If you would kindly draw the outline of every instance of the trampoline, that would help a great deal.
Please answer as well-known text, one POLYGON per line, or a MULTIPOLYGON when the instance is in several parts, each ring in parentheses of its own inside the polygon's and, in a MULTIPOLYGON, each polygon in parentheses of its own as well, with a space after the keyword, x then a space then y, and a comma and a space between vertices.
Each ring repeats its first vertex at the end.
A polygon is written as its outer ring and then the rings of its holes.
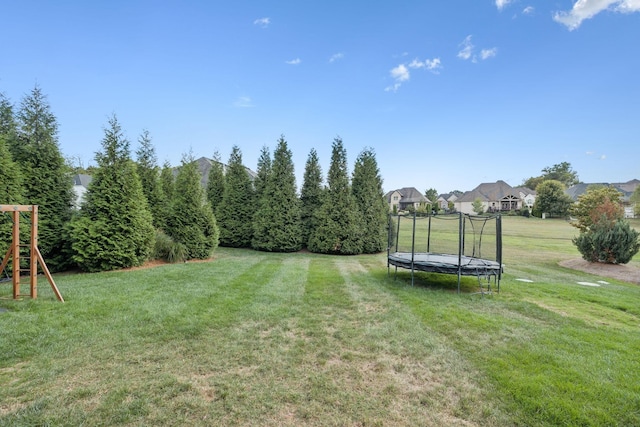
POLYGON ((411 281, 414 285, 414 271, 458 275, 458 294, 461 290, 461 276, 477 276, 480 293, 492 293, 491 281, 495 286, 496 292, 500 291, 500 281, 503 270, 502 260, 501 215, 477 216, 459 213, 443 215, 431 215, 419 216, 415 213, 409 216, 389 215, 388 269, 389 273, 392 265, 397 273, 397 268, 411 269, 411 281))

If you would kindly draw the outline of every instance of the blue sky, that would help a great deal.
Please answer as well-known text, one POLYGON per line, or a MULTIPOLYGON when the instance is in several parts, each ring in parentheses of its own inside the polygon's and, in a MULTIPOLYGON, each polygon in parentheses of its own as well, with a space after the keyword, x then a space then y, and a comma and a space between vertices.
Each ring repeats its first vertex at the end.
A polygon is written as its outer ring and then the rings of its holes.
POLYGON ((480 183, 504 180, 513 186, 555 164, 568 161, 583 182, 625 182, 640 176, 640 0, 534 0, 321 1, 67 1, 0 0, 3 19, 0 90, 15 104, 38 83, 45 94, 59 123, 59 144, 65 156, 78 158, 85 166, 93 163, 109 116, 115 112, 134 150, 143 128, 149 130, 160 161, 178 164, 184 153, 211 157, 217 149, 226 161, 234 144, 240 147, 245 165, 254 169, 263 145, 273 150, 282 133, 292 150, 299 188, 309 150, 317 149, 325 177, 329 167, 333 138, 342 137, 351 169, 362 148, 374 148, 386 191, 411 185, 422 191, 433 187, 439 192, 471 190, 480 183))

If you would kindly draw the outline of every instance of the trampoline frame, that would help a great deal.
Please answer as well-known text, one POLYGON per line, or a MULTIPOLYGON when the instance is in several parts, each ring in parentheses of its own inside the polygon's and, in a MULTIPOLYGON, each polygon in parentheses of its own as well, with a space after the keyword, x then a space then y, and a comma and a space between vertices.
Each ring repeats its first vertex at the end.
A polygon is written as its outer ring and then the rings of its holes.
MULTIPOLYGON (((430 252, 432 215, 428 215, 427 252, 416 252, 416 211, 413 216, 411 252, 398 252, 399 242, 401 215, 389 215, 387 254, 388 266, 388 275, 390 275, 390 267, 394 265, 396 278, 398 267, 411 270, 411 284, 414 285, 414 275, 415 271, 433 272, 443 274, 457 274, 457 292, 461 294, 461 276, 476 276, 479 284, 479 294, 492 293, 491 284, 492 278, 496 288, 496 292, 500 292, 500 282, 504 267, 502 263, 502 227, 500 214, 487 216, 475 216, 463 213, 447 214, 447 216, 458 215, 458 254, 436 253, 430 252), (495 250, 496 260, 481 258, 482 237, 485 224, 491 220, 495 220, 496 244, 495 250), (479 234, 478 245, 478 254, 474 243, 472 256, 465 255, 465 229, 467 221, 485 221, 479 234), (391 253, 393 237, 393 225, 392 218, 397 217, 395 233, 395 250, 391 253), (482 278, 487 280, 486 291, 482 283, 482 278)), ((476 236, 474 228, 474 239, 476 236)))

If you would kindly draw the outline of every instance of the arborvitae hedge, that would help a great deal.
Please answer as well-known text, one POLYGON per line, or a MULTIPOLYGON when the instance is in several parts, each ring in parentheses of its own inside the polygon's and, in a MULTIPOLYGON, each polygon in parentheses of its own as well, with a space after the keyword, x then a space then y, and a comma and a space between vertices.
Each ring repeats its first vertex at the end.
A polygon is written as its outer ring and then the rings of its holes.
POLYGON ((206 202, 203 189, 200 183, 201 177, 198 166, 193 157, 185 157, 177 174, 175 186, 176 191, 172 206, 172 213, 167 222, 167 233, 172 237, 174 241, 183 244, 186 249, 186 259, 208 259, 218 245, 219 230, 210 205, 206 202))
POLYGON ((355 200, 351 191, 347 166, 347 156, 341 139, 337 138, 333 142, 331 164, 328 176, 328 187, 320 208, 316 214, 316 227, 313 231, 309 240, 308 249, 312 252, 349 255, 362 253, 362 233, 355 200))
POLYGON ((254 233, 252 243, 253 248, 258 250, 278 252, 293 252, 302 248, 302 231, 299 201, 297 196, 294 169, 291 152, 288 148, 286 140, 281 136, 274 154, 274 159, 261 198, 258 203, 259 207, 254 217, 254 233))
POLYGON ((220 230, 220 245, 230 247, 250 247, 253 233, 252 219, 255 208, 253 186, 248 173, 242 162, 242 155, 239 147, 234 146, 227 165, 226 182, 223 198, 216 212, 216 216, 220 230))
POLYGON ((322 198, 324 190, 322 186, 322 173, 317 153, 315 149, 311 149, 306 162, 300 199, 301 203, 302 239, 304 246, 308 246, 308 242, 313 230, 315 229, 315 212, 320 209, 322 202, 322 198))
POLYGON ((356 161, 353 174, 352 187, 353 194, 357 204, 363 230, 362 241, 362 249, 364 253, 378 253, 386 249, 388 237, 388 206, 384 199, 384 195, 381 178, 373 149, 369 148, 362 151, 356 161))
POLYGON ((153 248, 155 235, 152 219, 134 163, 130 158, 129 143, 123 135, 117 119, 114 115, 109 121, 109 125, 105 130, 105 136, 102 142, 103 151, 96 154, 97 168, 85 196, 85 200, 80 211, 71 224, 74 254, 73 258, 84 271, 100 271, 131 267, 140 265, 149 258, 153 248))

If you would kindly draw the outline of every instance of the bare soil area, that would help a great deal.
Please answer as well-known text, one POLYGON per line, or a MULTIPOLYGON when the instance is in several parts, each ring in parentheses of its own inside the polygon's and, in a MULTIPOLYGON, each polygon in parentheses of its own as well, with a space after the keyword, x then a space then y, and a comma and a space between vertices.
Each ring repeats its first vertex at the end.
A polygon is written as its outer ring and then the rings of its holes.
POLYGON ((574 259, 570 260, 566 260, 559 263, 561 266, 609 278, 636 284, 640 284, 640 268, 627 265, 598 263, 592 263, 582 259, 574 259))

